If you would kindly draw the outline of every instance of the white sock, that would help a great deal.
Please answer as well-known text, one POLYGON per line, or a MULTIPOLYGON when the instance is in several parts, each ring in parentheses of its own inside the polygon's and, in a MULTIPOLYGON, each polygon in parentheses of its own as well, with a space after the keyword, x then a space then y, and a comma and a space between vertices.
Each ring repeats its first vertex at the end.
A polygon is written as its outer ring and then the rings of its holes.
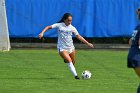
POLYGON ((77 74, 74 66, 72 62, 69 62, 68 65, 68 67, 71 72, 74 76, 77 76, 77 74))

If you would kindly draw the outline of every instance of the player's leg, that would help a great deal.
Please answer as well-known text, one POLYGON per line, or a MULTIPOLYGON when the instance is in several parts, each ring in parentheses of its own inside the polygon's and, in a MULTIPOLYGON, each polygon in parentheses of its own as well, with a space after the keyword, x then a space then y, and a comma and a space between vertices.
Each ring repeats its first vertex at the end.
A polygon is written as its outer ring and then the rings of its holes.
POLYGON ((137 91, 137 93, 140 93, 140 86, 139 84, 137 91))
POLYGON ((66 61, 67 61, 68 67, 68 68, 72 73, 75 77, 75 79, 79 79, 79 76, 78 78, 77 73, 73 64, 72 61, 71 57, 70 57, 68 52, 65 50, 63 51, 62 51, 59 53, 62 58, 66 61))
MULTIPOLYGON (((75 63, 75 52, 76 54, 75 50, 73 50, 71 51, 73 52, 69 51, 70 54, 69 54, 72 60, 73 66, 75 63)), ((79 79, 81 79, 77 76, 74 78, 79 79)))
MULTIPOLYGON (((140 67, 136 67, 138 68, 134 68, 135 71, 138 76, 140 77, 140 67)), ((140 93, 140 86, 139 84, 137 91, 137 93, 140 93)))
POLYGON ((135 71, 138 76, 140 77, 140 67, 138 67, 134 68, 135 71))
POLYGON ((67 63, 72 62, 72 60, 69 55, 68 51, 64 50, 58 53, 60 54, 60 55, 67 63))
POLYGON ((69 54, 72 60, 73 64, 75 64, 75 57, 76 51, 74 50, 69 54))

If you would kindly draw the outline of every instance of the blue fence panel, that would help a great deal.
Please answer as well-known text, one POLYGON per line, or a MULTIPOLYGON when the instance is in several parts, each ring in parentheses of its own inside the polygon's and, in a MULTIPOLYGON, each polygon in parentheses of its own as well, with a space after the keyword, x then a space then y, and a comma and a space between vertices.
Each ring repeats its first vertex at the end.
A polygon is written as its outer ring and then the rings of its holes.
MULTIPOLYGON (((130 36, 134 28, 138 22, 137 21, 136 14, 136 10, 140 5, 140 0, 6 0, 6 9, 8 20, 8 25, 10 37, 38 37, 38 35, 41 31, 44 28, 48 25, 51 25, 56 22, 60 20, 64 13, 68 12, 72 14, 73 16, 73 20, 72 24, 76 27, 79 33, 84 37, 126 37, 130 36)), ((50 31, 46 32, 44 36, 47 37, 57 37, 57 30, 55 29, 51 29, 50 31)))

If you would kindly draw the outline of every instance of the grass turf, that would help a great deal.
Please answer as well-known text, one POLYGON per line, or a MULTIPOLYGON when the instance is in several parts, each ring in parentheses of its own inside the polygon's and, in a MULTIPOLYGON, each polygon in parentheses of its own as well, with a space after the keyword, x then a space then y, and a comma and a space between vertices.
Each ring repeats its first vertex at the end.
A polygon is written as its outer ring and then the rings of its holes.
POLYGON ((99 50, 77 50, 76 59, 76 64, 75 66, 80 77, 83 70, 89 70, 92 72, 92 76, 90 80, 85 80, 81 79, 76 81, 70 72, 67 68, 67 66, 60 57, 57 52, 57 50, 12 50, 9 52, 0 52, 0 93, 136 93, 136 90, 139 83, 139 79, 136 75, 132 69, 128 69, 126 65, 127 53, 127 51, 121 51, 99 50))

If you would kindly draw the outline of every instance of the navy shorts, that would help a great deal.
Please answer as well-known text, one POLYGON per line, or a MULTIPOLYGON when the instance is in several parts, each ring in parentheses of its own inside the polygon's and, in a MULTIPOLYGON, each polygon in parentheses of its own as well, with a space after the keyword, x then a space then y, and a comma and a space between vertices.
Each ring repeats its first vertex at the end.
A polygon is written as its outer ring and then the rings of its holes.
POLYGON ((133 68, 140 67, 140 49, 139 51, 138 47, 131 47, 128 54, 127 61, 127 67, 129 68, 133 68))

